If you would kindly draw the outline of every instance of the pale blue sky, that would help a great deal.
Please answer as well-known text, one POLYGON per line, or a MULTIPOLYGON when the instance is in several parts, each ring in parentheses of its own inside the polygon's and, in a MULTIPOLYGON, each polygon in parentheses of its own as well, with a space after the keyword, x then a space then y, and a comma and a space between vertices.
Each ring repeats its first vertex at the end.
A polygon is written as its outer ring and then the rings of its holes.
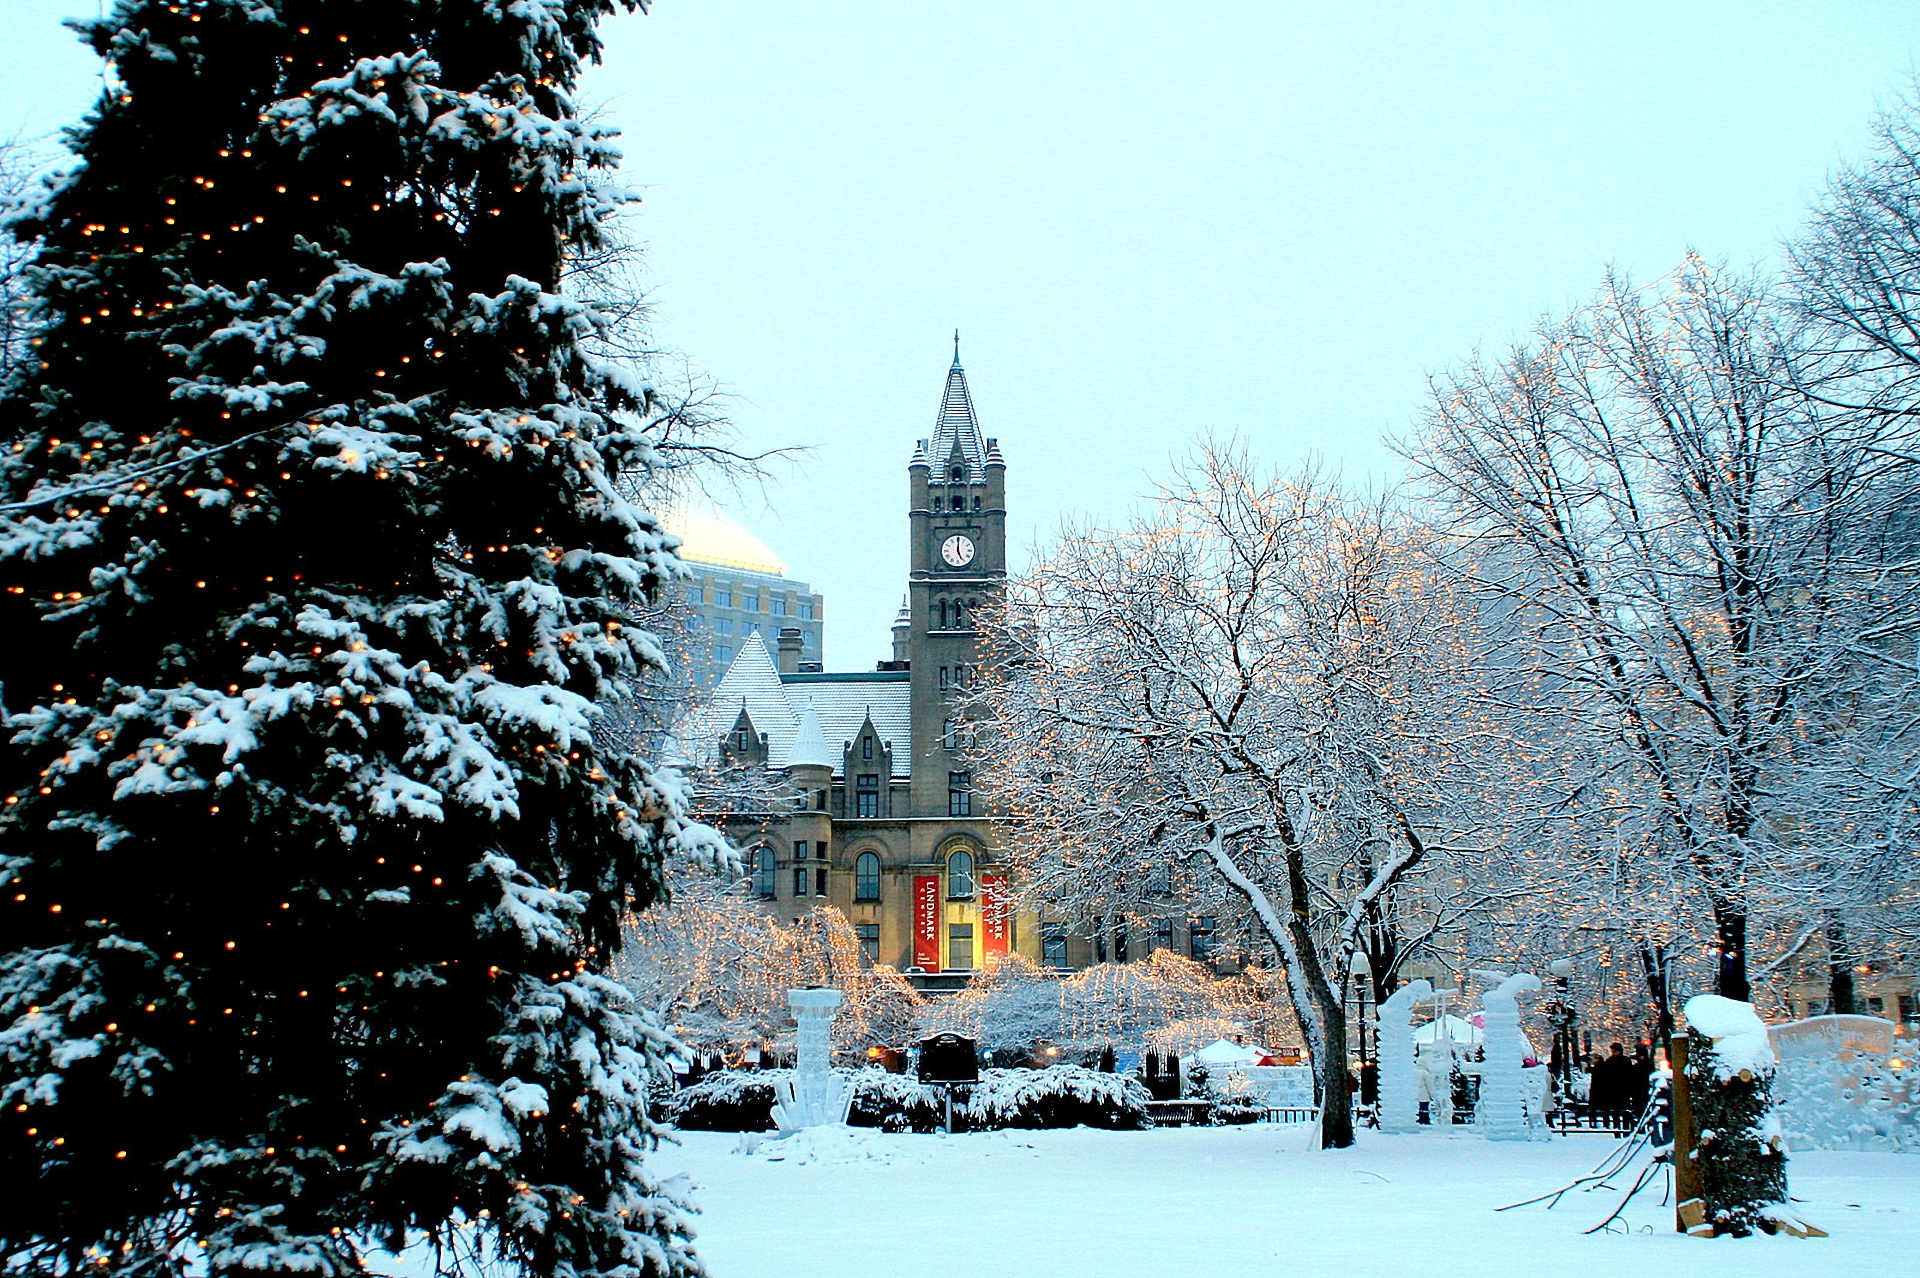
MULTIPOLYGON (((1238 432, 1283 465, 1316 453, 1358 475, 1393 471, 1379 436, 1418 414, 1425 375, 1587 294, 1608 262, 1647 278, 1674 267, 1688 246, 1744 264, 1769 259, 1835 161, 1859 153, 1873 109, 1907 84, 1920 53, 1920 9, 1910 2, 1189 4, 657 1, 653 15, 609 22, 609 61, 586 85, 627 133, 628 177, 647 192, 636 224, 650 246, 660 337, 727 385, 749 442, 815 446, 760 507, 737 512, 827 598, 829 668, 859 668, 884 655, 905 572, 905 461, 933 420, 956 325, 981 420, 1007 453, 1015 539, 1032 547, 1068 513, 1115 517, 1198 431, 1238 432)), ((97 84, 93 59, 54 24, 96 0, 0 0, 0 128, 44 133, 80 113, 97 84)))

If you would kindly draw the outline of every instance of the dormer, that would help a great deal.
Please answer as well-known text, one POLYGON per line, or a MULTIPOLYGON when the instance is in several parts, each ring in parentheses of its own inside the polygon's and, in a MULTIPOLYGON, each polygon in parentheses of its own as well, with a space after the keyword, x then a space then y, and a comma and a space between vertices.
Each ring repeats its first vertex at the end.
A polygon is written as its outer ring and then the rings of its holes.
POLYGON ((731 728, 720 739, 720 755, 726 765, 736 767, 764 767, 768 761, 769 748, 766 734, 756 730, 743 698, 739 712, 731 728))
POLYGON ((890 784, 892 776, 893 748, 890 742, 882 739, 874 725, 870 709, 854 739, 842 743, 842 774, 846 796, 844 814, 849 818, 890 816, 890 784))

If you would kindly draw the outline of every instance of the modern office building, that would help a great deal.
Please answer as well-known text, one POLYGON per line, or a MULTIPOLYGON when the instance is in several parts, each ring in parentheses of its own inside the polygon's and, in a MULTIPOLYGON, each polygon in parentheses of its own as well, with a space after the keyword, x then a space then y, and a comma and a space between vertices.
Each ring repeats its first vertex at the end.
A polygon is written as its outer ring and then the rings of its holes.
POLYGON ((695 570, 682 589, 683 617, 687 629, 682 646, 689 684, 697 692, 713 687, 751 637, 776 635, 790 629, 789 643, 797 643, 795 667, 819 670, 823 651, 823 598, 805 582, 788 579, 784 562, 734 517, 706 502, 686 500, 662 515, 668 529, 683 540, 679 556, 695 570))

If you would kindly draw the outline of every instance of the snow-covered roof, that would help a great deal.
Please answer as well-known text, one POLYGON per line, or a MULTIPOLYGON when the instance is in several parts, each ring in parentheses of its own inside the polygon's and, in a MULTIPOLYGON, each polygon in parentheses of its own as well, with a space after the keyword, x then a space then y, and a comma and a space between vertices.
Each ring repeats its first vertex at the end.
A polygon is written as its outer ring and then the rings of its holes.
POLYGON ((841 772, 843 744, 854 739, 870 713, 880 740, 892 743, 892 776, 903 780, 910 775, 911 737, 910 686, 906 672, 780 675, 759 633, 749 635, 706 701, 677 725, 674 735, 694 761, 710 760, 717 755, 720 739, 731 727, 743 704, 757 731, 767 734, 769 767, 784 768, 795 762, 823 762, 841 772), (818 719, 819 741, 813 745, 801 741, 801 717, 810 699, 818 719), (824 749, 824 758, 798 758, 802 755, 824 749))
POLYGON ((931 465, 933 482, 947 482, 946 468, 957 451, 966 472, 964 483, 984 483, 987 451, 977 423, 964 371, 960 363, 956 341, 954 360, 949 371, 933 434, 929 439, 918 441, 913 460, 931 465))

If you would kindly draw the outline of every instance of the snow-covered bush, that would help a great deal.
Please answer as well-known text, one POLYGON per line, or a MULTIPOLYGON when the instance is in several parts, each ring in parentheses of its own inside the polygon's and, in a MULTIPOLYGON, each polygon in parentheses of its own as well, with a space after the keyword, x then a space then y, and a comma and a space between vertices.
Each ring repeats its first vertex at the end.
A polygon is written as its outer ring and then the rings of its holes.
POLYGON ((682 1130, 709 1131, 764 1131, 773 1128, 772 1110, 776 1082, 791 1075, 791 1070, 771 1070, 747 1072, 730 1070, 713 1073, 679 1092, 665 1107, 666 1121, 682 1130))
POLYGON ((1211 1121, 1217 1125, 1242 1125, 1260 1121, 1265 1113, 1265 1104, 1261 1098, 1250 1092, 1224 1096, 1215 1102, 1211 1111, 1211 1121))
POLYGON ((1773 1231, 1773 1211, 1787 1203, 1786 1158, 1779 1120, 1772 1112, 1772 1085, 1776 1062, 1765 1027, 1749 1004, 1713 995, 1697 995, 1684 1007, 1690 1034, 1685 1075, 1698 1137, 1690 1155, 1697 1163, 1704 1218, 1715 1233, 1744 1237, 1759 1229, 1773 1231))
POLYGON ((847 1121, 850 1126, 878 1127, 888 1131, 932 1132, 940 1123, 942 1109, 938 1091, 905 1075, 869 1067, 850 1072, 855 1090, 847 1121))
MULTIPOLYGON (((753 1071, 718 1071, 681 1090, 662 1107, 662 1118, 681 1130, 716 1131, 767 1131, 775 1126, 772 1114, 777 1084, 794 1076, 788 1068, 753 1071)), ((880 1127, 889 1131, 932 1131, 939 1123, 941 1107, 938 1092, 905 1076, 872 1067, 834 1072, 852 1081, 855 1095, 847 1119, 849 1126, 880 1127)))
POLYGON ((1147 1108, 1150 1097, 1145 1088, 1131 1076, 1104 1073, 1078 1066, 1059 1066, 1038 1070, 985 1070, 965 1109, 966 1119, 979 1128, 1057 1128, 1083 1125, 1114 1130, 1133 1130, 1151 1126, 1147 1108))

